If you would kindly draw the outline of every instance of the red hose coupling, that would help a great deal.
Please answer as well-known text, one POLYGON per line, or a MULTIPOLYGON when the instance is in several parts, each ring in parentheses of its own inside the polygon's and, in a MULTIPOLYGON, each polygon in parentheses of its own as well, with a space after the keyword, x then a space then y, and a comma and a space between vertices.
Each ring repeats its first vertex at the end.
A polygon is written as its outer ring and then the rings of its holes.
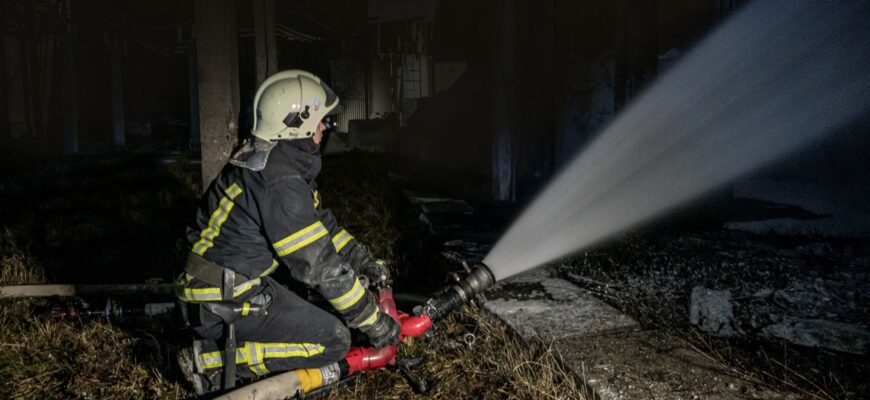
MULTIPOLYGON (((348 365, 348 376, 359 372, 375 370, 383 368, 394 363, 398 345, 391 345, 380 348, 352 347, 344 357, 348 365)), ((395 305, 392 289, 388 287, 379 289, 378 300, 380 310, 398 322, 400 326, 400 339, 407 336, 414 337, 421 336, 432 327, 433 322, 428 315, 412 316, 398 311, 395 305)))
POLYGON ((421 336, 432 327, 433 323, 431 319, 426 313, 419 316, 415 316, 404 314, 400 316, 400 336, 404 337, 408 336, 413 337, 417 337, 421 336))
POLYGON ((348 375, 352 375, 359 372, 375 370, 383 368, 395 362, 395 356, 397 349, 396 344, 379 348, 352 347, 345 356, 345 359, 348 364, 348 375))

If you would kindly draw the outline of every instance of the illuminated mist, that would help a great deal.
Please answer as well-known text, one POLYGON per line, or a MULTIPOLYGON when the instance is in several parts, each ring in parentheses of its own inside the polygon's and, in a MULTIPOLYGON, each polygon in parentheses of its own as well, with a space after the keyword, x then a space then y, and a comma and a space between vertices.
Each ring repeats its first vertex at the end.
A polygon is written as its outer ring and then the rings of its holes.
POLYGON ((870 2, 857 0, 767 0, 751 3, 722 25, 640 96, 550 183, 512 225, 484 260, 498 280, 568 255, 648 221, 756 169, 819 140, 867 111, 870 103, 870 10, 870 2))

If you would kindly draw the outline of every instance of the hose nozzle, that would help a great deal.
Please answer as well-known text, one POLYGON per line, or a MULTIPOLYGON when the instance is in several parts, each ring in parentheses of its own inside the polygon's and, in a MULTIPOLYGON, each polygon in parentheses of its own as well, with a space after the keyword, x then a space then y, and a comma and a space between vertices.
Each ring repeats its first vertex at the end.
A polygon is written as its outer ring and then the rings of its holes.
POLYGON ((439 320, 449 313, 453 311, 472 299, 495 282, 495 278, 489 267, 481 263, 474 266, 466 277, 458 281, 458 283, 448 288, 427 302, 424 313, 428 314, 433 321, 439 320))

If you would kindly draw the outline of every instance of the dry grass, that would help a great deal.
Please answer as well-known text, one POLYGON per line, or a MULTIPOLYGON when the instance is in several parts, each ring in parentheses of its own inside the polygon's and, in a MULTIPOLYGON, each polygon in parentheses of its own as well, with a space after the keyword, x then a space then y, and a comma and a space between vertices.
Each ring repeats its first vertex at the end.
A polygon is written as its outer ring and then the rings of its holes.
MULTIPOLYGON (((122 330, 102 322, 83 324, 78 321, 55 321, 44 315, 36 315, 33 310, 47 307, 47 301, 34 299, 4 300, 0 312, 0 398, 19 399, 109 399, 184 398, 187 394, 178 384, 168 381, 148 363, 136 359, 138 340, 122 330)), ((10 229, 5 229, 0 235, 0 285, 45 283, 44 272, 41 266, 10 229)))
POLYGON ((433 382, 433 386, 429 392, 422 394, 415 393, 399 372, 387 370, 372 372, 350 386, 337 389, 330 394, 330 399, 450 399, 465 398, 488 399, 580 399, 587 398, 582 384, 560 364, 558 355, 554 347, 541 342, 530 345, 516 338, 503 324, 495 322, 478 309, 468 306, 437 326, 433 337, 426 339, 417 339, 413 344, 401 346, 400 353, 403 357, 423 357, 425 362, 412 370, 422 379, 433 382), (466 342, 466 337, 474 339, 472 344, 466 342))
POLYGON ((777 389, 785 393, 792 393, 800 398, 819 400, 831 400, 852 397, 847 392, 840 396, 833 395, 830 391, 822 387, 825 383, 812 380, 805 377, 777 359, 779 356, 770 357, 764 349, 757 350, 756 357, 752 362, 741 359, 734 355, 735 349, 728 344, 723 344, 721 340, 717 344, 712 338, 695 331, 691 331, 692 337, 686 338, 674 332, 668 333, 673 338, 683 342, 703 356, 743 380, 762 386, 766 386, 777 389))
POLYGON ((45 283, 44 273, 42 268, 36 267, 35 261, 31 258, 27 249, 22 248, 13 230, 9 228, 4 228, 3 232, 0 232, 0 285, 29 284, 45 283))
MULTIPOLYGON (((148 354, 141 339, 115 326, 100 322, 58 321, 35 313, 34 309, 47 307, 48 303, 38 300, 3 301, 0 310, 0 398, 29 399, 146 399, 185 398, 189 396, 178 377, 168 376, 148 354)), ((516 339, 503 325, 495 323, 475 308, 468 307, 438 325, 433 336, 402 347, 403 356, 425 358, 425 362, 413 369, 422 377, 435 380, 434 388, 427 394, 415 394, 398 372, 386 370, 369 373, 352 386, 338 389, 329 395, 332 399, 411 398, 560 399, 583 398, 583 390, 571 373, 560 365, 554 349, 542 343, 530 346, 516 339), (469 346, 464 340, 470 333, 477 340, 469 346)), ((339 222, 370 248, 376 256, 396 260, 395 245, 400 233, 395 215, 395 198, 386 179, 386 167, 380 157, 363 154, 352 154, 327 160, 320 181, 325 205, 333 209, 339 222)), ((142 190, 137 186, 128 186, 126 181, 110 185, 114 201, 107 204, 101 196, 74 195, 83 205, 78 210, 91 210, 92 214, 124 215, 125 232, 149 229, 156 231, 178 218, 176 208, 192 213, 197 180, 185 169, 177 173, 170 185, 153 178, 157 201, 144 201, 131 194, 142 190), (135 224, 144 219, 149 222, 145 229, 135 224)), ((47 281, 43 263, 51 258, 50 249, 25 245, 20 238, 42 238, 34 227, 53 225, 34 212, 15 228, 28 230, 19 232, 8 229, 0 233, 0 284, 43 283, 47 281)), ((55 212, 68 218, 76 217, 67 210, 70 194, 62 193, 56 197, 57 210, 46 204, 41 212, 55 212)), ((103 229, 104 219, 89 218, 99 240, 90 243, 104 243, 119 232, 103 229)), ((148 241, 149 251, 176 252, 172 241, 148 241)), ((58 231, 54 239, 62 243, 82 231, 80 226, 58 231)), ((76 249, 83 260, 91 257, 92 247, 82 245, 76 249)), ((104 264, 115 265, 122 261, 110 258, 104 264)), ((163 236, 181 233, 164 231, 163 236)))

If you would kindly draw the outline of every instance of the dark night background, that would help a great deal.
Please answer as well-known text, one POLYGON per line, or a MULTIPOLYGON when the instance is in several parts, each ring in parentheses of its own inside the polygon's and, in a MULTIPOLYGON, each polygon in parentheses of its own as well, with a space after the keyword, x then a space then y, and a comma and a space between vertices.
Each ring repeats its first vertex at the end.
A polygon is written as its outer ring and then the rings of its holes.
MULTIPOLYGON (((252 130, 253 96, 265 76, 286 69, 305 69, 328 81, 347 107, 323 147, 327 206, 347 210, 348 224, 398 264, 399 287, 431 292, 447 282, 446 273, 460 270, 448 254, 479 258, 550 179, 645 90, 710 32, 750 2, 742 0, 478 0, 0 0, 0 235, 0 256, 28 248, 44 267, 48 282, 94 283, 171 281, 184 255, 180 238, 195 209, 196 196, 225 161, 224 153, 252 130), (449 200, 436 212, 419 205, 426 196, 449 200), (377 225, 366 219, 370 214, 380 215, 377 225)), ((736 181, 651 225, 563 261, 553 272, 636 319, 643 330, 667 331, 684 338, 697 328, 717 338, 707 342, 741 371, 764 369, 757 361, 781 350, 798 373, 812 375, 810 384, 788 374, 758 378, 766 384, 813 398, 867 398, 867 319, 870 314, 870 156, 870 112, 862 119, 797 154, 736 181), (696 287, 730 290, 737 325, 748 327, 733 342, 719 343, 721 334, 687 321, 696 287), (832 321, 819 336, 833 337, 828 344, 764 336, 765 329, 784 320, 832 321), (779 344, 796 344, 795 356, 779 344)), ((21 283, 3 274, 0 284, 21 283)), ((742 392, 743 399, 768 392, 742 392)))
MULTIPOLYGON (((299 68, 312 71, 331 83, 348 107, 338 129, 351 134, 333 142, 335 150, 372 145, 388 147, 396 162, 394 169, 421 179, 451 176, 450 187, 475 187, 481 199, 523 203, 648 84, 709 31, 741 5, 741 1, 533 2, 478 2, 442 1, 279 1, 274 4, 276 69, 299 68), (507 130, 513 153, 499 158, 494 157, 494 138, 507 130), (511 170, 511 179, 499 183, 493 170, 511 170)), ((3 75, 0 121, 3 154, 37 153, 41 154, 84 153, 143 150, 199 151, 199 127, 195 79, 213 64, 197 66, 193 1, 6 1, 4 5, 3 75), (113 115, 113 104, 122 104, 121 111, 113 115), (123 127, 120 139, 112 136, 123 127)), ((759 179, 788 177, 795 181, 866 181, 868 140, 862 132, 843 134, 759 179)), ((257 85, 253 7, 246 1, 225 4, 235 16, 236 40, 234 66, 237 73, 237 134, 243 137, 251 130, 251 102, 257 85)), ((861 202, 830 196, 831 207, 862 207, 861 202)), ((841 229, 866 231, 867 216, 855 215, 859 221, 841 229)), ((738 196, 758 196, 757 191, 737 184, 738 196)), ((812 202, 796 194, 772 201, 812 202)), ((834 210, 810 210, 824 215, 834 210)))

